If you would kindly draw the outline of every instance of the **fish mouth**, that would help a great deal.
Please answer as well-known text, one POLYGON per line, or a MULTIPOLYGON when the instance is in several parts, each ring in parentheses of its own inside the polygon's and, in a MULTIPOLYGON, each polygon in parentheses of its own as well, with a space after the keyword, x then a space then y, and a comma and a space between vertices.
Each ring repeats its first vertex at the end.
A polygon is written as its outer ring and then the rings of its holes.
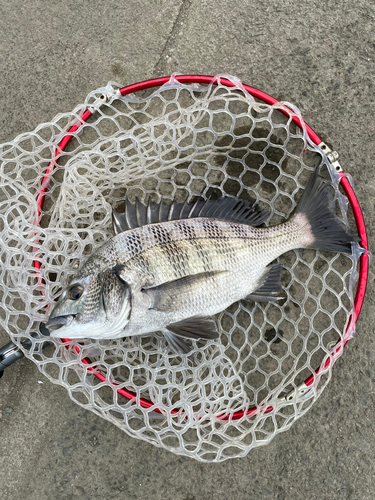
POLYGON ((50 332, 55 332, 55 331, 60 329, 63 327, 68 327, 72 322, 75 316, 76 315, 66 315, 64 316, 57 316, 48 320, 45 326, 50 332))

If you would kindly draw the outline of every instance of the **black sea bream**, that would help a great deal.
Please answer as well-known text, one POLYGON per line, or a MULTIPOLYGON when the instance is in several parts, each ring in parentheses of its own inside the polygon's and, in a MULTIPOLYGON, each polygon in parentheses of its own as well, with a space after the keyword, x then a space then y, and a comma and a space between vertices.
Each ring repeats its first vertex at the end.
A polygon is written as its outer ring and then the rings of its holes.
POLYGON ((313 247, 330 251, 351 252, 351 242, 359 240, 356 236, 345 229, 334 214, 333 187, 315 172, 311 177, 299 205, 290 220, 276 227, 256 228, 268 217, 269 213, 245 201, 228 198, 211 201, 198 200, 195 204, 148 204, 147 208, 137 200, 135 207, 127 199, 124 214, 113 213, 115 235, 85 262, 71 283, 63 292, 55 306, 46 325, 53 337, 102 339, 139 335, 162 330, 173 350, 186 352, 190 350, 183 338, 217 338, 219 334, 212 316, 239 300, 260 301, 277 300, 275 293, 280 287, 280 264, 269 265, 278 257, 291 249, 313 247))

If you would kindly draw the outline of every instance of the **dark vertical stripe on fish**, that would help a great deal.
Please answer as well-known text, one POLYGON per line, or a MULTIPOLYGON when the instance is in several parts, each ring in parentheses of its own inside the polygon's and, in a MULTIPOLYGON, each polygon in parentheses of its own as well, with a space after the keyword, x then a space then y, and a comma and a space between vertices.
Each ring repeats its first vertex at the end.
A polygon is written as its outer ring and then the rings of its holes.
POLYGON ((230 239, 222 239, 218 241, 217 240, 217 245, 215 247, 216 251, 220 254, 222 255, 224 260, 227 265, 230 265, 230 262, 235 262, 237 259, 238 249, 236 244, 230 239))
POLYGON ((210 238, 221 238, 225 237, 223 230, 222 224, 218 221, 212 220, 208 220, 203 223, 203 226, 205 230, 210 238))
POLYGON ((155 273, 153 267, 149 258, 144 253, 138 255, 135 260, 140 274, 146 276, 148 281, 152 283, 155 279, 155 273))
POLYGON ((196 233, 194 225, 192 225, 190 221, 181 221, 177 226, 177 227, 185 238, 188 240, 192 240, 196 238, 196 233))
POLYGON ((247 237, 246 228, 239 224, 232 224, 230 223, 229 225, 232 232, 233 238, 237 238, 242 239, 247 237))
POLYGON ((154 224, 156 225, 150 225, 148 229, 150 233, 153 237, 155 242, 157 245, 161 245, 169 243, 173 241, 168 230, 165 227, 158 224, 154 224))
POLYGON ((201 240, 192 240, 191 242, 196 250, 197 254, 200 259, 202 263, 204 272, 212 271, 211 270, 212 268, 208 253, 205 249, 200 241, 201 240))
POLYGON ((181 276, 185 276, 190 274, 190 259, 188 253, 183 246, 175 242, 171 242, 161 248, 164 254, 167 258, 172 267, 176 272, 177 275, 179 270, 181 272, 181 276))
POLYGON ((128 237, 127 242, 128 251, 132 252, 134 255, 139 254, 143 252, 143 240, 142 235, 135 232, 134 232, 128 237))

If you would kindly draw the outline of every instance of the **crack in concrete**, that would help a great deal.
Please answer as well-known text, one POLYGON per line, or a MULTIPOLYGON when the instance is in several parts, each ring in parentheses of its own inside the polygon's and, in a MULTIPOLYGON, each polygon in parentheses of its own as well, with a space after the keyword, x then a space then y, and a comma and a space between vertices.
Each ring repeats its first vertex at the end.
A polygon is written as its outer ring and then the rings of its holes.
POLYGON ((191 0, 182 0, 179 10, 170 32, 161 52, 160 56, 154 67, 154 72, 155 76, 165 76, 164 74, 166 63, 166 55, 171 46, 175 40, 177 33, 186 17, 189 8, 191 4, 191 0))

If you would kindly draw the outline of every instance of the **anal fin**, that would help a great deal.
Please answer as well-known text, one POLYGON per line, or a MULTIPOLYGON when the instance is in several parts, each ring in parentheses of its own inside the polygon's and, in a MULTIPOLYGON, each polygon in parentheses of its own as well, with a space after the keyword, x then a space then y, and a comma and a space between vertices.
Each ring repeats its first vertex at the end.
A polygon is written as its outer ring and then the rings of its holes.
POLYGON ((281 288, 281 274, 282 264, 275 264, 265 269, 266 270, 261 277, 260 281, 260 285, 257 290, 256 290, 244 298, 246 300, 258 302, 265 302, 279 300, 281 297, 274 295, 273 293, 281 288))

